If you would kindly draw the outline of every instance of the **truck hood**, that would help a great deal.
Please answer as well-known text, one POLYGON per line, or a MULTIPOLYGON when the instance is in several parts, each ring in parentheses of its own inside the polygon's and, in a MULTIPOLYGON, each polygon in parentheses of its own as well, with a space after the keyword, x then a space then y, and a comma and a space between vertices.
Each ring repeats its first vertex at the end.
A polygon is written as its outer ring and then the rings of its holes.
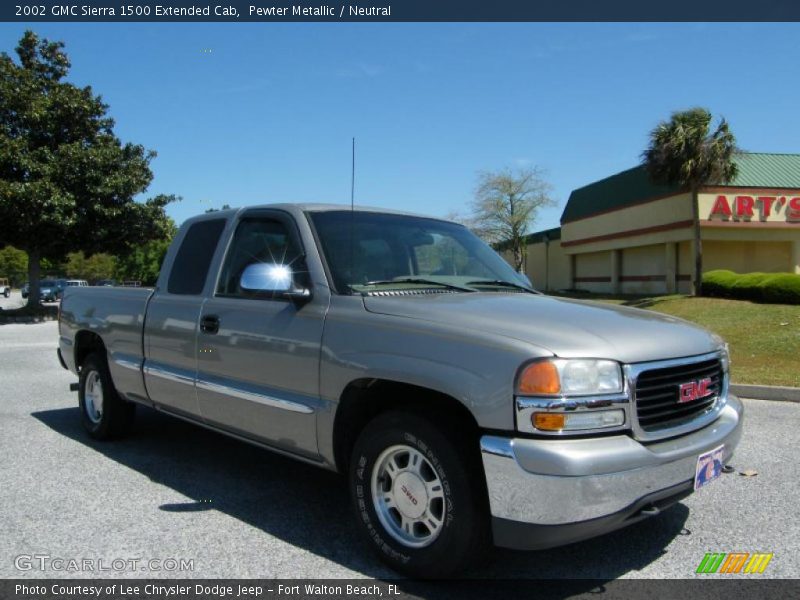
POLYGON ((364 300, 366 310, 373 313, 430 321, 463 329, 491 332, 535 345, 561 357, 605 358, 630 363, 698 355, 718 349, 723 341, 710 332, 680 319, 650 311, 580 300, 565 299, 524 293, 450 293, 397 297, 366 296, 364 300))

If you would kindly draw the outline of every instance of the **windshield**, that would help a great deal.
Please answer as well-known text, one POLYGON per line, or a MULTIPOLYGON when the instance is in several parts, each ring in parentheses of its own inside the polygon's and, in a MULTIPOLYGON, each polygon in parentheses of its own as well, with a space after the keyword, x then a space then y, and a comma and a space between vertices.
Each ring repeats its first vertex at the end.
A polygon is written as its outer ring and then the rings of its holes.
POLYGON ((40 283, 40 288, 56 287, 56 282, 53 280, 42 280, 40 283))
POLYGON ((379 213, 340 211, 311 212, 311 218, 316 230, 337 290, 342 293, 367 292, 374 289, 428 287, 439 284, 451 290, 473 291, 477 281, 505 282, 512 286, 529 286, 528 282, 494 251, 466 228, 455 223, 410 216, 379 213), (408 279, 419 279, 425 281, 413 282, 408 279))

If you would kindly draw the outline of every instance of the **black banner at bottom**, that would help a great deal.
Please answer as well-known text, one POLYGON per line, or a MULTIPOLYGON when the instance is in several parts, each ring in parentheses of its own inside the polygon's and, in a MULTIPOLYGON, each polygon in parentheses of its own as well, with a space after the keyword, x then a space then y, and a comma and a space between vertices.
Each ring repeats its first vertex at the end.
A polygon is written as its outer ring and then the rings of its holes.
POLYGON ((732 576, 728 578, 699 578, 690 580, 657 580, 635 579, 606 581, 602 580, 458 580, 436 581, 353 579, 239 580, 206 580, 68 579, 54 580, 10 579, 0 580, 0 600, 19 600, 305 600, 374 599, 403 600, 421 598, 463 599, 472 598, 512 600, 518 598, 590 598, 607 600, 656 597, 660 599, 693 600, 742 598, 763 599, 800 597, 800 580, 768 580, 752 577, 732 576))

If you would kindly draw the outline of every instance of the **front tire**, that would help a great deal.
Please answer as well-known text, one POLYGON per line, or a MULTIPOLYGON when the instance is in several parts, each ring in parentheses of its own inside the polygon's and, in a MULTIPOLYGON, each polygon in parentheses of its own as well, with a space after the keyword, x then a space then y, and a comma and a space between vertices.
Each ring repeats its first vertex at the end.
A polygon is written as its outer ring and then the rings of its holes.
POLYGON ((104 356, 93 352, 87 356, 81 366, 79 381, 79 405, 83 425, 89 435, 98 440, 105 440, 119 437, 127 433, 133 423, 135 412, 135 405, 122 399, 116 391, 104 356))
POLYGON ((476 441, 457 442, 464 437, 417 414, 394 411, 379 416, 365 427, 355 444, 350 466, 349 485, 359 531, 382 560, 396 571, 413 577, 436 578, 452 576, 477 560, 491 545, 485 487, 476 441))

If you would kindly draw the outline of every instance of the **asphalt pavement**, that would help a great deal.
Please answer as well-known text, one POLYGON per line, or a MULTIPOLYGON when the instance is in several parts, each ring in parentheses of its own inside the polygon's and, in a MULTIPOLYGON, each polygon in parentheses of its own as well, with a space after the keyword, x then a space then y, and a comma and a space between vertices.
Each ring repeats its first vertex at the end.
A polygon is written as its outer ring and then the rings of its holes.
MULTIPOLYGON (((86 437, 79 422, 77 395, 68 390, 75 377, 61 368, 56 359, 57 323, 0 325, 0 577, 195 577, 199 578, 394 577, 354 535, 345 484, 337 475, 269 453, 150 410, 139 410, 134 432, 125 440, 103 444, 86 437)), ((762 577, 785 578, 800 576, 800 522, 796 511, 800 472, 795 456, 798 451, 799 404, 747 400, 745 435, 732 464, 736 469, 659 516, 596 539, 558 549, 528 553, 497 550, 483 568, 470 572, 470 576, 492 578, 691 578, 706 552, 771 552, 775 555, 762 577)))

